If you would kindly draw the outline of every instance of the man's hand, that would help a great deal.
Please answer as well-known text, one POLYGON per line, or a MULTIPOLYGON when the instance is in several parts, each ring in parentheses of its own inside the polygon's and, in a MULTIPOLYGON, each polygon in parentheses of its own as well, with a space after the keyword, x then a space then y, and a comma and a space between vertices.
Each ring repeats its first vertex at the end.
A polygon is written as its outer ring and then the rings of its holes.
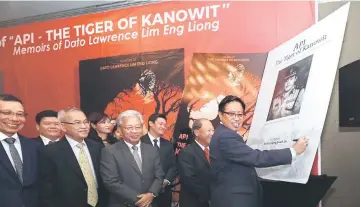
POLYGON ((143 207, 149 207, 151 204, 153 200, 153 196, 152 193, 144 193, 146 194, 141 194, 136 197, 140 198, 140 200, 137 200, 139 201, 135 203, 136 206, 143 207))
POLYGON ((170 184, 171 183, 167 180, 164 180, 163 182, 163 186, 162 187, 164 188, 170 184))
POLYGON ((297 155, 302 154, 304 152, 308 145, 308 138, 306 137, 303 137, 299 138, 297 142, 293 145, 293 149, 294 149, 297 155))

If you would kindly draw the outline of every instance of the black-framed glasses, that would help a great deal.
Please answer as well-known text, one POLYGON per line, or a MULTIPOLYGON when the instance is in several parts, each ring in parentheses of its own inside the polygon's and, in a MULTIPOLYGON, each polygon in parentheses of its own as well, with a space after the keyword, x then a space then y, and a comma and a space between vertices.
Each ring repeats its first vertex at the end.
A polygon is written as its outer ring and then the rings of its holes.
POLYGON ((241 114, 231 112, 227 112, 223 111, 225 112, 221 112, 226 114, 233 118, 243 118, 244 114, 240 113, 241 114))
POLYGON ((62 122, 60 123, 74 125, 75 127, 79 127, 78 128, 82 126, 82 125, 87 126, 91 123, 90 122, 89 120, 86 120, 82 121, 68 122, 62 122))
POLYGON ((0 110, 0 114, 4 116, 5 117, 10 117, 15 115, 18 118, 25 118, 29 115, 27 113, 23 112, 15 112, 8 110, 0 110))

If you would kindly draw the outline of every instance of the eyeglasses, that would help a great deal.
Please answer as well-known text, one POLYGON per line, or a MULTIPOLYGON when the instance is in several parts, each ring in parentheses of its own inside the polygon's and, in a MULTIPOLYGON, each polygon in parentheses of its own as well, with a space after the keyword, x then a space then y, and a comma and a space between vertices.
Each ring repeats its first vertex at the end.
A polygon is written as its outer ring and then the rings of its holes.
POLYGON ((15 115, 17 118, 21 118, 23 119, 27 117, 28 115, 27 113, 23 112, 15 112, 17 113, 7 110, 0 110, 0 114, 5 117, 8 118, 15 115))
POLYGON ((143 130, 143 126, 142 125, 139 125, 135 126, 127 126, 123 128, 127 131, 133 131, 134 130, 139 131, 143 130))
POLYGON ((69 124, 74 125, 74 126, 79 128, 80 127, 81 127, 83 123, 84 126, 88 126, 90 123, 90 121, 86 120, 82 121, 78 121, 72 122, 60 122, 64 124, 69 124))
POLYGON ((243 118, 244 114, 239 114, 231 112, 221 112, 226 114, 233 118, 243 118))

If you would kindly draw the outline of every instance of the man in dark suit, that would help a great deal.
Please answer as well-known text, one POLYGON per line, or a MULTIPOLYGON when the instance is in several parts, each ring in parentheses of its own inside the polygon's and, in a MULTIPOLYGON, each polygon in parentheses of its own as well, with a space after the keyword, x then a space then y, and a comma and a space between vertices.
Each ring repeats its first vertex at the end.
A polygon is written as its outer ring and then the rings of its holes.
POLYGON ((46 110, 38 113, 35 118, 36 122, 36 128, 39 132, 39 136, 33 139, 43 146, 54 143, 58 141, 59 141, 61 130, 61 125, 59 121, 57 116, 57 112, 52 110, 46 110))
POLYGON ((119 115, 117 120, 118 126, 122 133, 123 139, 116 143, 103 149, 101 159, 101 166, 100 170, 105 186, 110 191, 109 207, 146 207, 150 206, 155 207, 159 207, 154 198, 158 196, 161 189, 164 177, 159 154, 153 146, 141 142, 140 140, 143 129, 143 120, 141 115, 139 112, 132 110, 127 110, 119 115))
POLYGON ((37 172, 37 152, 39 145, 35 142, 18 134, 18 133, 23 127, 27 116, 22 103, 19 99, 11 95, 4 94, 6 95, 0 95, 0 178, 0 207, 39 207, 38 195, 37 172))
POLYGON ((229 95, 222 100, 219 105, 219 114, 222 124, 218 126, 212 138, 210 146, 211 168, 211 207, 236 207, 240 206, 245 207, 262 207, 262 189, 256 172, 254 167, 269 167, 279 165, 291 164, 292 160, 299 154, 303 153, 307 146, 307 138, 303 137, 299 139, 295 145, 291 148, 265 151, 255 150, 246 145, 242 138, 237 132, 242 125, 245 106, 244 102, 239 98, 235 96, 229 95))
POLYGON ((86 139, 90 128, 90 124, 85 115, 82 111, 76 108, 70 108, 59 111, 58 116, 59 120, 62 124, 62 129, 65 135, 60 141, 42 148, 39 154, 39 169, 40 197, 41 207, 96 207, 101 207, 106 206, 106 193, 103 187, 99 172, 100 158, 102 146, 94 141, 86 139))
POLYGON ((214 128, 212 124, 209 120, 205 119, 199 119, 194 121, 192 128, 193 133, 195 137, 195 141, 183 149, 178 156, 178 167, 180 176, 180 180, 181 188, 179 198, 179 203, 180 207, 209 207, 210 195, 210 180, 209 157, 209 146, 212 136, 214 132, 214 128))
POLYGON ((177 174, 176 163, 176 158, 174 152, 173 144, 169 141, 162 137, 165 132, 167 120, 165 116, 161 114, 152 114, 148 120, 148 133, 141 138, 142 142, 152 145, 159 151, 162 166, 165 177, 163 183, 163 188, 159 196, 156 200, 158 200, 160 207, 171 207, 172 201, 172 193, 171 184, 174 180, 177 174))

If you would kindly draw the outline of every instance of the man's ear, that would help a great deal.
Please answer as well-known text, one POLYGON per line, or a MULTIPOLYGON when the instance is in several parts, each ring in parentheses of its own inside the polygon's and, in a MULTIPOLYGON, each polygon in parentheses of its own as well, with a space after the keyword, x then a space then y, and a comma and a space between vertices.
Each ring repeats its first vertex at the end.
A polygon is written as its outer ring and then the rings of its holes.
POLYGON ((36 124, 36 128, 38 132, 40 129, 40 128, 39 124, 36 124))
POLYGON ((197 138, 198 137, 200 133, 199 130, 194 130, 194 134, 197 138))

